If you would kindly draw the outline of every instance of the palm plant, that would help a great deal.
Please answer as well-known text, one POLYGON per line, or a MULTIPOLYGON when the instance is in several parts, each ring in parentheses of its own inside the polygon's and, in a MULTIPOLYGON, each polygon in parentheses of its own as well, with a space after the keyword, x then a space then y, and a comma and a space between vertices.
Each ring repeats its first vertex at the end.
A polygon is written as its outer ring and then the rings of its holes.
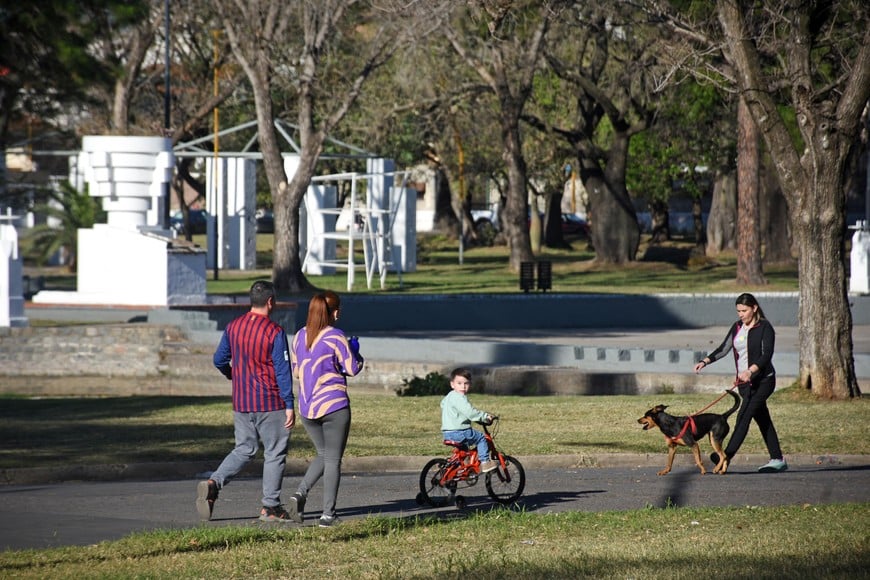
POLYGON ((79 191, 70 182, 65 180, 58 187, 47 192, 48 201, 35 206, 34 211, 47 217, 56 219, 59 225, 50 225, 46 223, 37 225, 28 232, 23 241, 28 245, 28 253, 41 265, 57 252, 62 249, 66 251, 69 258, 68 267, 71 272, 76 271, 77 261, 77 240, 78 230, 90 228, 95 224, 105 222, 106 212, 102 209, 100 201, 88 195, 87 191, 79 191))

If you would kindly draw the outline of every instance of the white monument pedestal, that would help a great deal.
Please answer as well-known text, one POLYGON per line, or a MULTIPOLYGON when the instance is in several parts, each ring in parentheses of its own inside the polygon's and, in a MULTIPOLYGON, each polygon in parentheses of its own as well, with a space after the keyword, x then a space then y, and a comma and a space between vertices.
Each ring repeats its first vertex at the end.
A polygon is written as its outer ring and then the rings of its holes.
POLYGON ((89 187, 90 195, 101 199, 108 216, 107 224, 97 224, 94 228, 79 230, 77 285, 77 292, 43 291, 34 296, 33 302, 44 303, 156 306, 205 303, 205 251, 175 239, 173 231, 147 225, 147 213, 152 207, 157 207, 174 168, 171 140, 160 137, 109 136, 105 137, 84 137, 79 163, 89 187))

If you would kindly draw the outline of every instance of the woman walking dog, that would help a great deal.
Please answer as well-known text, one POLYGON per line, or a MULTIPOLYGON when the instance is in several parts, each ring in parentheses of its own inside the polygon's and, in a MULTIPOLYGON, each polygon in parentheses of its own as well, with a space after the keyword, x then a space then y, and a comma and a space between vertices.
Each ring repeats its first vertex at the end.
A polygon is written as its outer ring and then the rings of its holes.
MULTIPOLYGON (((772 357, 774 352, 775 334, 773 326, 766 318, 757 300, 752 294, 744 293, 736 298, 737 321, 731 326, 722 344, 695 365, 695 373, 732 352, 736 365, 736 377, 735 382, 742 399, 733 433, 725 450, 724 466, 720 472, 725 473, 730 462, 741 446, 747 434, 752 420, 756 421, 769 453, 770 461, 757 470, 763 473, 783 472, 788 468, 780 447, 779 439, 767 406, 767 399, 774 393, 776 378, 772 357)), ((710 456, 714 464, 718 464, 720 459, 716 453, 710 456)))

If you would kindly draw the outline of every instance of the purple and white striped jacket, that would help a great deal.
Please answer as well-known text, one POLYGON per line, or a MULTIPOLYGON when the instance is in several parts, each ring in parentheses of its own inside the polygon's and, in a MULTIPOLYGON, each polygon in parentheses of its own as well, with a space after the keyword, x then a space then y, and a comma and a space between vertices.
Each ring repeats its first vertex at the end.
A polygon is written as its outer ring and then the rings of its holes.
POLYGON ((298 385, 300 414, 307 419, 316 419, 349 406, 346 376, 356 376, 363 368, 363 359, 359 354, 352 351, 345 335, 341 330, 328 325, 315 339, 310 350, 306 346, 307 331, 304 327, 297 332, 293 340, 291 350, 291 368, 298 385))

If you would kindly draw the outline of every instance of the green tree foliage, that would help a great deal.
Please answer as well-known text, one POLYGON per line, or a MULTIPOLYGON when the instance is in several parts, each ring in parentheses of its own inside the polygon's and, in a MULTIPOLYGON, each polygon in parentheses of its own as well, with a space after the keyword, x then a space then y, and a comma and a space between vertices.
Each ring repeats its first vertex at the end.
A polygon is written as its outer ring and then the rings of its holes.
POLYGON ((115 72, 109 64, 98 60, 88 51, 94 39, 104 32, 103 25, 107 20, 118 24, 141 17, 143 2, 122 0, 82 0, 75 2, 60 0, 40 0, 33 2, 5 2, 0 10, 0 147, 5 146, 10 126, 16 119, 28 116, 50 118, 61 112, 69 112, 70 106, 82 106, 91 102, 89 92, 97 86, 109 87, 114 81, 115 72))
POLYGON ((678 193, 697 200, 708 193, 708 181, 695 169, 703 167, 713 173, 734 164, 736 130, 733 115, 721 92, 711 85, 702 85, 690 79, 674 87, 659 103, 655 123, 648 131, 635 136, 630 145, 630 163, 627 170, 626 182, 633 197, 642 197, 651 205, 667 205, 671 196, 678 193))
POLYGON ((37 205, 34 211, 51 219, 57 220, 59 225, 40 224, 31 229, 22 240, 26 247, 25 252, 42 264, 58 251, 64 249, 69 257, 68 264, 71 271, 75 271, 77 266, 77 242, 78 230, 92 228, 95 224, 105 222, 106 214, 102 208, 99 200, 92 197, 85 191, 79 191, 67 180, 60 184, 58 189, 47 192, 49 202, 37 205))
POLYGON ((626 179, 629 189, 635 197, 641 196, 650 201, 668 201, 678 183, 683 193, 694 198, 706 193, 691 169, 698 167, 708 167, 712 172, 733 163, 735 148, 735 131, 733 117, 720 92, 711 85, 701 85, 691 80, 675 87, 666 98, 660 101, 655 124, 646 132, 635 137, 630 144, 630 157, 633 161, 629 166, 626 179))
POLYGON ((447 394, 450 390, 450 378, 435 371, 429 373, 423 378, 415 376, 411 379, 403 379, 403 386, 395 391, 400 396, 442 396, 447 394))

